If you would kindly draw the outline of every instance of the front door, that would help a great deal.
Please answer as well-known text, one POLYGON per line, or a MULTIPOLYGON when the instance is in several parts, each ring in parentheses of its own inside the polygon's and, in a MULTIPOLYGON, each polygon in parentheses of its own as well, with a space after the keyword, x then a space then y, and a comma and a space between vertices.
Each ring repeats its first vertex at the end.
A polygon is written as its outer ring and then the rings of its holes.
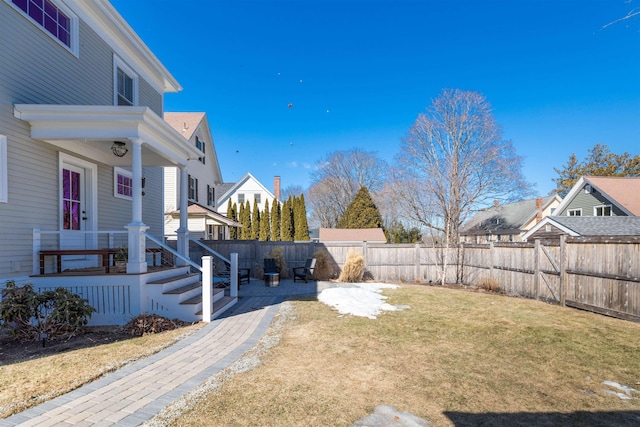
MULTIPOLYGON (((93 180, 96 175, 95 170, 95 165, 67 156, 63 156, 60 166, 60 203, 59 207, 60 229, 60 249, 95 249, 96 236, 93 232, 95 223, 91 206, 94 198, 92 191, 94 187, 93 180)), ((80 268, 95 265, 96 256, 68 255, 63 258, 63 268, 80 268)))

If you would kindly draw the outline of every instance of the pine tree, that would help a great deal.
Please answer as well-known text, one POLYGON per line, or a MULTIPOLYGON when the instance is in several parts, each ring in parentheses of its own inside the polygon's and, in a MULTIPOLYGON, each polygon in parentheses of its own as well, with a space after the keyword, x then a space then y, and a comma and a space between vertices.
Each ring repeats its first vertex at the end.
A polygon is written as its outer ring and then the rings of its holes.
POLYGON ((281 211, 280 202, 276 199, 274 199, 271 211, 271 241, 281 241, 281 211))
POLYGON ((269 203, 267 199, 265 202, 265 207, 261 214, 260 221, 260 226, 259 241, 269 241, 271 237, 270 224, 270 216, 269 203))
POLYGON ((338 223, 338 228, 381 228, 383 223, 381 214, 373 201, 367 188, 363 185, 355 196, 353 200, 347 208, 338 223))
POLYGON ((284 203, 282 207, 281 222, 281 241, 292 241, 294 236, 293 235, 294 228, 292 212, 292 207, 291 196, 284 203))
POLYGON ((296 241, 307 241, 310 239, 309 236, 308 224, 307 220, 305 203, 303 193, 298 197, 294 198, 294 223, 295 229, 294 236, 296 241))
MULTIPOLYGON (((232 204, 232 202, 230 198, 229 200, 227 210, 227 217, 232 220, 237 221, 237 208, 235 203, 232 204)), ((238 231, 237 227, 230 227, 229 234, 229 239, 234 240, 238 239, 238 231)))
POLYGON ((252 218, 251 237, 252 240, 256 240, 259 239, 260 231, 260 213, 258 205, 256 200, 254 199, 252 218))

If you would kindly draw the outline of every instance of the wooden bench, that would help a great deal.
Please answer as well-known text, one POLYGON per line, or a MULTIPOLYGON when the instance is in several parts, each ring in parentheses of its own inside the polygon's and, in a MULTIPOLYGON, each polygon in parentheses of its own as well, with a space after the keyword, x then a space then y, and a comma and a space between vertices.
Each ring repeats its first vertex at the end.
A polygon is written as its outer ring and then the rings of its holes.
MULTIPOLYGON (((113 266, 112 257, 122 251, 122 248, 104 248, 102 249, 68 249, 46 250, 42 250, 39 252, 40 262, 40 274, 45 274, 45 257, 50 256, 56 257, 56 273, 62 273, 62 256, 69 255, 97 255, 101 256, 102 265, 105 269, 106 274, 110 272, 110 267, 113 266)), ((162 248, 146 248, 146 253, 152 253, 152 266, 158 266, 156 254, 162 252, 162 248)))

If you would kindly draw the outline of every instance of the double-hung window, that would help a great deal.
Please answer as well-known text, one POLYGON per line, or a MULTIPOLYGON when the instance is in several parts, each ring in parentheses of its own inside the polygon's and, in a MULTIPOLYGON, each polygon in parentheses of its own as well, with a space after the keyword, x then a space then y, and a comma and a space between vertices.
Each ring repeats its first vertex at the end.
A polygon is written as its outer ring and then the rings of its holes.
POLYGON ((595 206, 594 209, 594 215, 597 216, 611 216, 612 214, 612 206, 610 205, 602 205, 600 206, 595 206))
POLYGON ((582 216, 582 208, 578 208, 574 209, 569 209, 567 212, 567 216, 582 216))
POLYGON ((255 203, 260 204, 261 204, 261 195, 260 193, 256 193, 254 196, 255 203))
POLYGON ((58 0, 5 0, 32 22, 39 27, 48 35, 76 56, 78 55, 78 44, 77 40, 78 26, 78 18, 66 7, 58 0))
POLYGON ((121 106, 133 106, 138 105, 138 75, 118 57, 114 55, 114 105, 121 106))
POLYGON ((207 205, 210 206, 215 207, 215 187, 207 185, 207 205))
POLYGON ((238 193, 238 203, 240 204, 244 204, 245 202, 245 194, 243 193, 238 193))
POLYGON ((188 175, 188 199, 198 202, 198 180, 190 175, 188 175))
POLYGON ((133 185, 132 172, 118 167, 114 167, 114 196, 120 198, 131 200, 133 193, 133 185))
POLYGON ((205 143, 196 136, 196 140, 195 144, 198 149, 202 152, 202 156, 197 160, 203 164, 207 163, 206 162, 205 149, 205 143))

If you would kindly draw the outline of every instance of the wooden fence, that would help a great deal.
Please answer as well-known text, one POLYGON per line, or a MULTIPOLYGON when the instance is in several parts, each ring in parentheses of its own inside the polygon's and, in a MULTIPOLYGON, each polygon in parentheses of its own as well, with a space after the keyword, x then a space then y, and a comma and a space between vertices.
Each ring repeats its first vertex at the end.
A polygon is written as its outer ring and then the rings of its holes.
POLYGON ((288 267, 300 266, 317 251, 323 250, 328 253, 336 278, 350 251, 364 255, 367 276, 375 280, 387 282, 436 283, 442 279, 442 272, 446 271, 446 281, 478 286, 488 281, 496 283, 505 294, 537 299, 588 310, 640 322, 640 237, 618 238, 562 238, 554 242, 467 244, 451 248, 434 247, 422 244, 376 244, 364 242, 269 242, 247 241, 204 241, 208 246, 227 257, 234 252, 239 253, 239 266, 252 269, 253 274, 261 268, 263 258, 275 248, 282 248, 288 267))

